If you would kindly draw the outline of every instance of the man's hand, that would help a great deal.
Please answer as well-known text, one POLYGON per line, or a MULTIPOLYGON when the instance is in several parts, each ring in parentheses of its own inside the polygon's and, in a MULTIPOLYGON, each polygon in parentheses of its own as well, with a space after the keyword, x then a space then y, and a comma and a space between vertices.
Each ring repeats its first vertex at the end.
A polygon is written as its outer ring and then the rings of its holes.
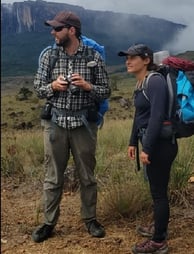
POLYGON ((68 88, 68 83, 62 75, 61 75, 56 79, 58 80, 53 81, 51 86, 52 86, 53 91, 66 91, 68 88))
POLYGON ((74 85, 86 91, 91 91, 92 89, 92 84, 88 83, 90 82, 85 81, 85 80, 82 76, 77 73, 73 73, 71 77, 72 83, 74 85))

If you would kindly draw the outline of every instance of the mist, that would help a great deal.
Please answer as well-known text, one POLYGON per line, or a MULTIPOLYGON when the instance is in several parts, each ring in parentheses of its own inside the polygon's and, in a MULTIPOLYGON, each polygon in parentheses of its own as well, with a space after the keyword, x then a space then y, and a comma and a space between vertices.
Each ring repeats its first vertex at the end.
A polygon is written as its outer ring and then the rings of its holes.
POLYGON ((166 44, 164 49, 168 49, 171 52, 175 54, 181 53, 187 51, 193 51, 194 49, 194 22, 192 25, 188 25, 188 27, 178 34, 174 39, 174 40, 167 44, 166 44))
MULTIPOLYGON (((125 0, 121 1, 115 0, 98 1, 80 0, 53 0, 46 2, 68 3, 66 4, 76 5, 80 6, 86 9, 94 10, 109 11, 119 12, 131 14, 144 15, 148 15, 152 17, 160 18, 171 21, 176 23, 183 24, 187 26, 184 30, 177 34, 176 38, 171 42, 166 44, 164 50, 168 50, 174 53, 179 53, 184 52, 190 50, 194 51, 194 20, 193 15, 194 11, 194 0, 184 0, 186 1, 178 0, 131 0, 125 0)), ((3 0, 2 3, 23 2, 18 0, 15 1, 11 0, 3 0)), ((118 15, 117 23, 119 23, 119 13, 118 15)))

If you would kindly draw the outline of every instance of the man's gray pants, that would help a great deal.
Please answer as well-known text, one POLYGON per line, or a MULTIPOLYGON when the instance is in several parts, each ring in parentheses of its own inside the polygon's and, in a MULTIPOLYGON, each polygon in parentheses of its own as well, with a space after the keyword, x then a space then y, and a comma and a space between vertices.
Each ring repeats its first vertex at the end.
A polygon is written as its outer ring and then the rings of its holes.
POLYGON ((50 121, 44 120, 43 119, 42 124, 44 127, 44 136, 45 158, 45 169, 44 192, 44 209, 45 223, 51 225, 56 225, 60 211, 60 203, 63 192, 64 178, 64 173, 70 157, 70 152, 72 153, 77 172, 79 177, 80 183, 81 209, 81 216, 83 220, 88 221, 96 218, 97 189, 97 185, 94 173, 96 162, 95 158, 97 134, 97 127, 95 123, 89 123, 92 133, 92 137, 85 125, 71 130, 67 130, 50 121))

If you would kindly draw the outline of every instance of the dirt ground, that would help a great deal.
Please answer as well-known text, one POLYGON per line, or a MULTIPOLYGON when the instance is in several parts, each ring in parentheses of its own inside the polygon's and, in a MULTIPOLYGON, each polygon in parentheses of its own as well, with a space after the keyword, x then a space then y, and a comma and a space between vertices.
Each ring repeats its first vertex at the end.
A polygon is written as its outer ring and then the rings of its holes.
MULTIPOLYGON (((124 254, 131 253, 131 246, 137 241, 145 240, 136 234, 136 226, 142 222, 148 222, 151 218, 137 218, 134 222, 126 218, 115 219, 105 216, 101 212, 102 210, 98 206, 98 220, 105 226, 106 232, 105 238, 100 239, 91 237, 87 232, 80 218, 79 208, 80 204, 79 193, 64 193, 61 204, 61 215, 52 238, 42 243, 34 243, 31 239, 31 234, 36 225, 42 218, 42 212, 38 212, 37 208, 39 205, 42 189, 41 183, 23 183, 17 184, 1 178, 1 253, 10 254, 19 254, 23 253, 28 254, 94 254, 98 253, 105 254, 124 254)), ((174 254, 194 254, 194 184, 190 183, 190 207, 186 208, 174 207, 171 208, 171 217, 169 227, 169 253, 174 254)))

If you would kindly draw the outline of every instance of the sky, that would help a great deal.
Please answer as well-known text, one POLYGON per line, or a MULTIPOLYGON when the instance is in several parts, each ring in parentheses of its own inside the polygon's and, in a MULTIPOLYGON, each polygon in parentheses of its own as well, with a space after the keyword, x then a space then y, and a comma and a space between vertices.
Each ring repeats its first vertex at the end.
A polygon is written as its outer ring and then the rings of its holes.
MULTIPOLYGON (((52 0, 46 2, 55 2, 60 3, 60 2, 84 7, 85 9, 107 11, 122 12, 132 14, 144 15, 148 15, 154 17, 161 18, 178 23, 187 25, 187 27, 170 45, 166 45, 168 50, 172 50, 178 52, 182 52, 188 50, 194 50, 194 0, 119 0, 106 0, 102 1, 86 0, 52 0)), ((14 1, 12 0, 2 0, 2 4, 3 3, 24 2, 19 0, 14 1)))

